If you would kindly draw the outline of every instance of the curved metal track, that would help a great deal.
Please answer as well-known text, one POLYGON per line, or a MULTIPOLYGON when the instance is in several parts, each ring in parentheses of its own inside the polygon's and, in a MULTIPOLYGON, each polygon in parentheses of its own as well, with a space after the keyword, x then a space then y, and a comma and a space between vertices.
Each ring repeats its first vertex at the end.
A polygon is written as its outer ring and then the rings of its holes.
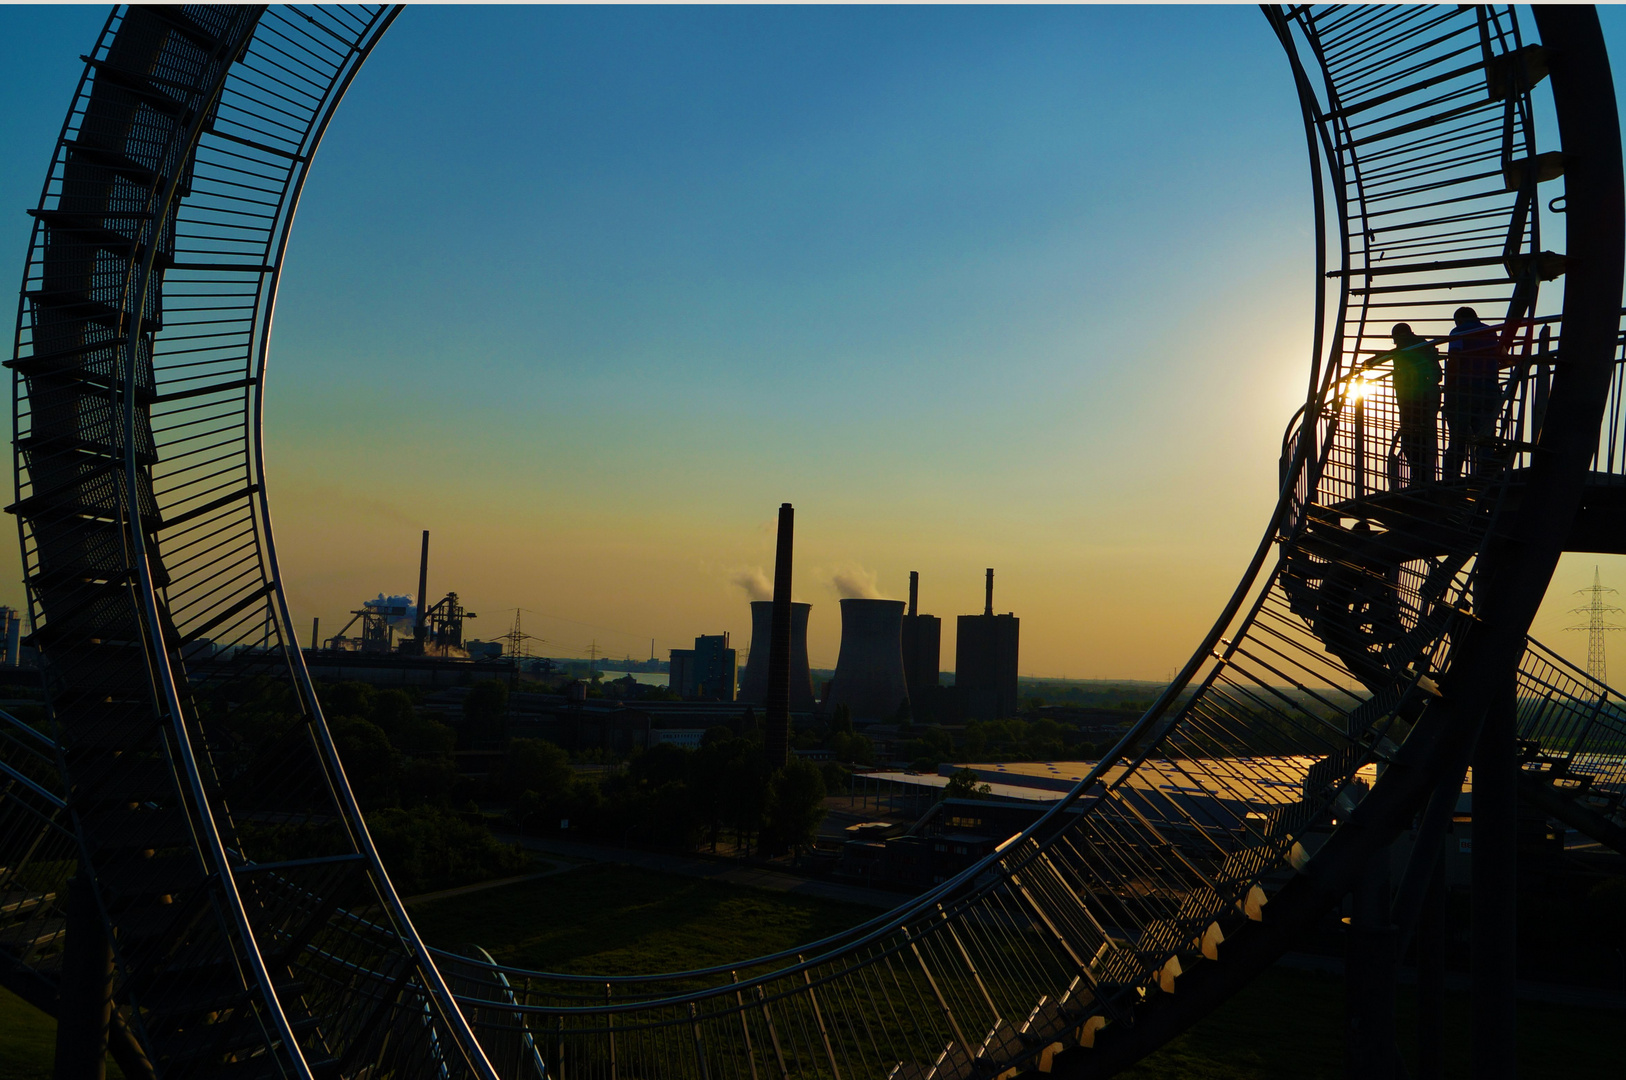
MULTIPOLYGON (((1324 910, 1442 786, 1457 783, 1487 707, 1514 683, 1527 628, 1592 474, 1613 472, 1619 407, 1603 418, 1617 364, 1622 245, 1620 139, 1601 36, 1589 9, 1538 11, 1544 49, 1508 8, 1266 8, 1297 83, 1314 173, 1318 255, 1310 392, 1284 443, 1282 494, 1257 553, 1213 630, 1164 696, 1076 790, 981 865, 854 932, 731 968, 607 981, 523 971, 424 949, 378 861, 305 673, 278 578, 260 452, 261 391, 281 257, 307 167, 341 95, 398 8, 116 8, 89 60, 36 211, 15 347, 17 503, 35 644, 46 672, 56 742, 15 724, 0 738, 0 890, 12 906, 0 931, 0 975, 51 983, 61 972, 70 875, 94 882, 91 924, 111 928, 120 1018, 161 1075, 704 1077, 938 1077, 1104 1074, 1158 1046, 1280 953, 1293 930, 1324 910), (1386 331, 1398 320, 1442 341, 1459 304, 1477 304, 1508 353, 1495 428, 1475 445, 1465 481, 1400 469, 1386 331), (1565 154, 1541 159, 1530 96, 1549 72, 1565 154), (1568 259, 1543 251, 1537 206, 1562 193, 1569 211, 1568 259), (1565 275, 1563 310, 1542 307, 1542 281, 1565 275), (1604 424, 1610 453, 1592 461, 1604 424)), ((1559 803, 1619 825, 1619 768, 1606 756, 1626 728, 1606 692, 1532 651, 1520 696, 1533 782, 1559 803)))

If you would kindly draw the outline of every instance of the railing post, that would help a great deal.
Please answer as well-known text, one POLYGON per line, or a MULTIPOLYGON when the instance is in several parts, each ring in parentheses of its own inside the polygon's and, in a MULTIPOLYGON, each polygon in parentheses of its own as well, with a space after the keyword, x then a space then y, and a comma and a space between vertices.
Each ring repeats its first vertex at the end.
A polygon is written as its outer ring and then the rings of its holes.
MULTIPOLYGON (((614 1019, 613 1014, 606 1011, 606 1029, 608 1053, 608 1070, 609 1080, 617 1080, 617 1069, 616 1048, 614 1034, 614 1019)), ((606 981, 605 986, 606 1002, 607 1006, 611 1003, 612 989, 611 984, 606 981)))
POLYGON ((989 1009, 994 1025, 998 1024, 1001 1018, 999 1011, 987 989, 973 961, 949 919, 940 902, 936 907, 956 947, 967 967, 985 1003, 989 1009))
POLYGON ((701 1080, 709 1080, 709 1070, 698 1015, 697 1005, 691 1001, 688 1005, 688 1009, 693 1037, 695 1051, 700 1073, 701 1080))
POLYGON ((776 1027, 773 1023, 764 987, 759 983, 755 989, 766 1027, 769 1034, 781 1080, 789 1080, 789 1076, 776 1027))
MULTIPOLYGON (((836 1080, 840 1080, 841 1074, 834 1055, 833 1048, 811 979, 810 970, 804 967, 803 972, 804 982, 816 1023, 827 1058, 832 1077, 836 1080)), ((797 955, 798 963, 803 963, 803 956, 797 955)))
POLYGON ((1354 447, 1355 501, 1364 500, 1366 492, 1366 442, 1365 399, 1363 395, 1357 397, 1354 406, 1354 447))
POLYGON ((1544 323, 1539 331, 1536 370, 1532 408, 1531 443, 1538 442, 1540 437, 1550 392, 1551 378, 1551 369, 1549 365, 1551 328, 1549 324, 1544 323))
MULTIPOLYGON (((736 988, 736 1000, 739 1010, 744 1046, 751 1080, 759 1080, 754 1057, 754 1051, 747 1016, 747 1009, 742 992, 736 988)), ((730 978, 737 986, 738 980, 737 971, 730 971, 730 978)))
POLYGON ((953 1038, 969 1057, 973 1052, 935 978, 918 947, 916 935, 906 926, 900 927, 925 976, 936 1001, 948 1025, 953 1038))

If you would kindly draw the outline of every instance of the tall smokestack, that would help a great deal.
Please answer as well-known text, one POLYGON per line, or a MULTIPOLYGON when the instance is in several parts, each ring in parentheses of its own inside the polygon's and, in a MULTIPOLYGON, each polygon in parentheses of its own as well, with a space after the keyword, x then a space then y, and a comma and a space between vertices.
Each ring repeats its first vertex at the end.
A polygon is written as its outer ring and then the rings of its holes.
POLYGON ((782 503, 779 511, 771 635, 769 645, 768 683, 765 714, 764 754, 769 769, 780 769, 786 764, 789 748, 789 713, 792 619, 792 563, 794 512, 791 503, 782 503))
POLYGON ((994 572, 993 568, 987 568, 986 573, 985 596, 985 608, 984 615, 989 616, 993 616, 993 592, 994 572))
POLYGON ((941 650, 941 622, 936 617, 920 614, 918 608, 919 573, 910 571, 909 613, 902 621, 901 639, 905 678, 910 706, 910 719, 916 722, 928 722, 935 719, 941 650))
POLYGON ((418 643, 420 652, 426 637, 427 579, 429 551, 429 529, 422 532, 422 543, 414 634, 414 641, 418 643))
POLYGON ((311 638, 311 650, 316 651, 319 647, 319 617, 313 617, 313 624, 311 638))

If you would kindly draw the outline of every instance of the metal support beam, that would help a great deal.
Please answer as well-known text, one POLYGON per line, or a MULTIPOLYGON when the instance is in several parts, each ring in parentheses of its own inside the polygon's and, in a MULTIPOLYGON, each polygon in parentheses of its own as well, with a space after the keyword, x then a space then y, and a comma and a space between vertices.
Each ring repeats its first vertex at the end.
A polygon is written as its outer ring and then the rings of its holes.
POLYGON ((1390 917, 1391 892, 1390 849, 1380 849, 1368 859, 1366 871, 1353 890, 1353 910, 1346 938, 1346 1076, 1351 1080, 1394 1080, 1398 1055, 1395 1039, 1395 987, 1397 971, 1397 931, 1390 917))
POLYGON ((1449 930, 1447 906, 1448 894, 1443 864, 1437 859, 1421 905, 1417 935, 1417 1080, 1443 1080, 1444 984, 1446 943, 1449 930))
POLYGON ((1517 792, 1518 757, 1515 742, 1515 690, 1510 682, 1485 717, 1473 758, 1473 790, 1471 963, 1472 985, 1471 1009, 1472 1073, 1478 1080, 1512 1080, 1517 1075, 1514 1058, 1515 1039, 1517 792))
POLYGON ((71 879, 68 887, 67 928, 58 1004, 54 1080, 104 1080, 112 1004, 113 953, 90 878, 82 872, 71 879))

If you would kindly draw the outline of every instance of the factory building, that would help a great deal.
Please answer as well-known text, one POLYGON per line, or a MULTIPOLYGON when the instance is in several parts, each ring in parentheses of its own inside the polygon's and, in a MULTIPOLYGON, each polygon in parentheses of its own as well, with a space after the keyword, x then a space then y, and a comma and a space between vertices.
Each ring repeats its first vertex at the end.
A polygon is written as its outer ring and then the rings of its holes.
MULTIPOLYGON (((755 705, 766 705, 768 685, 769 647, 772 634, 772 600, 751 602, 752 634, 747 661, 740 679, 739 701, 755 705)), ((815 705, 807 647, 807 629, 811 605, 807 603, 791 603, 790 710, 794 712, 812 712, 815 705)))
POLYGON ((938 695, 941 645, 941 623, 937 617, 920 614, 918 610, 919 573, 911 570, 908 610, 902 621, 901 642, 905 680, 913 719, 918 721, 942 719, 933 715, 938 695))
MULTIPOLYGON (((453 591, 434 603, 428 601, 429 531, 422 531, 417 598, 382 593, 349 612, 350 620, 334 635, 323 638, 320 619, 313 619, 308 649, 302 650, 308 671, 314 679, 364 682, 385 686, 450 687, 495 677, 513 684, 519 675, 515 659, 502 657, 500 644, 482 644, 477 652, 466 648, 464 622, 477 616, 463 607, 453 591)), ((188 659, 232 660, 231 653, 218 653, 207 640, 188 645, 188 659)))
POLYGON ((4 636, 4 665, 13 668, 17 667, 20 661, 21 617, 17 610, 7 606, 0 606, 0 631, 4 636))
POLYGON ((965 719, 986 721, 1015 715, 1018 709, 1017 671, 1019 648, 1019 620, 1012 614, 995 615, 993 611, 993 571, 990 567, 986 572, 986 595, 983 615, 958 616, 955 681, 956 695, 965 719))
POLYGON ((686 700, 735 701, 737 686, 737 652, 729 646, 729 635, 703 635, 696 638, 694 649, 675 649, 670 651, 669 686, 686 700))
POLYGON ((821 707, 828 716, 838 706, 846 705, 854 721, 892 721, 907 706, 909 695, 904 669, 901 638, 905 605, 902 600, 841 599, 842 633, 837 665, 821 707))

